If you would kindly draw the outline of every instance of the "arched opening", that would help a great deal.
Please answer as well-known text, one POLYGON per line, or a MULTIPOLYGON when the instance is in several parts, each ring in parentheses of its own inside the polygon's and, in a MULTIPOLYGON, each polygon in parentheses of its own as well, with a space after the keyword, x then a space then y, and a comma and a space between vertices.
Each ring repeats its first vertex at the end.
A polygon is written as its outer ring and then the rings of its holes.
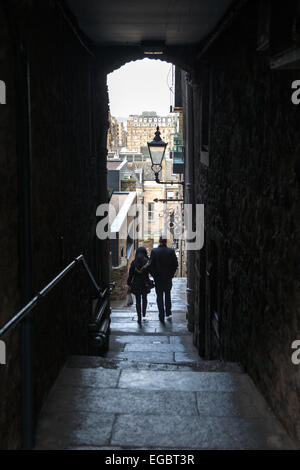
MULTIPOLYGON (((170 62, 159 60, 152 60, 148 58, 129 62, 107 75, 109 98, 109 126, 107 136, 108 155, 107 160, 108 186, 111 196, 111 204, 120 210, 125 207, 124 195, 136 192, 136 202, 140 208, 137 226, 139 228, 137 246, 145 246, 150 257, 152 248, 158 245, 160 235, 166 232, 169 246, 175 250, 178 262, 176 277, 186 278, 185 250, 182 230, 183 224, 183 167, 184 138, 183 131, 182 82, 182 71, 170 62), (147 143, 153 140, 157 127, 159 127, 161 139, 168 144, 159 174, 160 183, 156 182, 151 157, 147 143)), ((127 270, 135 254, 127 249, 127 270)), ((122 292, 125 300, 127 286, 118 285, 117 296, 122 292)), ((123 276, 117 277, 115 267, 114 274, 117 284, 125 281, 123 276)), ((131 223, 129 212, 132 208, 128 203, 128 210, 127 223, 131 223)), ((124 271, 124 257, 119 269, 124 271)), ((111 250, 115 250, 115 245, 111 243, 111 250)))

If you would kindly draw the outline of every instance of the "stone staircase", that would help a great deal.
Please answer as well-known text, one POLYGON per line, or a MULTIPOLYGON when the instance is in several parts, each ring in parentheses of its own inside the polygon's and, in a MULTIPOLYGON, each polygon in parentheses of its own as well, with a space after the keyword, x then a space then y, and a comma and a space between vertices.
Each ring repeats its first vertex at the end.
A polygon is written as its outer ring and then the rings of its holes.
POLYGON ((123 302, 113 303, 110 349, 105 357, 70 357, 49 396, 40 416, 37 433, 37 449, 193 449, 294 449, 293 444, 270 410, 248 375, 244 373, 238 365, 216 361, 204 361, 200 359, 192 343, 192 339, 186 328, 185 311, 185 280, 175 278, 173 292, 173 318, 164 325, 159 323, 154 293, 150 294, 147 316, 141 327, 137 325, 134 307, 123 308, 123 302))

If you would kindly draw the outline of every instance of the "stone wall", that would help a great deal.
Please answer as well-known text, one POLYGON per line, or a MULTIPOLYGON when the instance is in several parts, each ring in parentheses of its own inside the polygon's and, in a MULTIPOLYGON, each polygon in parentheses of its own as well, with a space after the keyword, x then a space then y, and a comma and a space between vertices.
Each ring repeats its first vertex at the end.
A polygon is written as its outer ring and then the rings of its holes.
POLYGON ((299 71, 270 70, 268 52, 262 53, 257 52, 257 37, 258 2, 250 1, 233 24, 214 44, 198 64, 198 72, 193 76, 194 118, 194 201, 205 204, 206 245, 202 255, 205 268, 200 266, 200 255, 195 257, 197 264, 194 271, 196 284, 206 291, 206 299, 197 291, 194 305, 196 321, 195 343, 205 343, 205 355, 241 362, 263 392, 276 413, 292 435, 300 438, 299 368, 291 363, 291 344, 300 335, 300 307, 299 284, 300 246, 299 240, 300 222, 299 202, 300 108, 291 104, 291 85, 293 80, 299 79, 299 71), (201 160, 201 98, 205 81, 205 70, 209 70, 211 93, 209 166, 201 160), (215 309, 219 315, 220 342, 213 331, 212 319, 215 309), (210 279, 205 278, 207 269, 210 273, 210 279))
MULTIPOLYGON (((15 108, 15 96, 14 77, 15 71, 13 53, 13 43, 1 3, 0 4, 0 79, 6 83, 6 105, 0 105, 0 155, 1 163, 0 170, 1 186, 0 209, 0 249, 1 253, 0 264, 0 327, 17 311, 19 305, 18 274, 18 175, 16 148, 16 125, 14 112, 15 108)), ((7 354, 7 366, 0 366, 0 447, 14 448, 19 445, 18 432, 20 425, 20 406, 19 385, 20 379, 19 358, 19 332, 15 331, 9 337, 5 338, 7 354)))
MULTIPOLYGON (((65 267, 76 255, 84 254, 97 280, 104 285, 109 279, 108 264, 101 261, 108 256, 108 245, 96 239, 96 209, 99 204, 106 201, 106 159, 107 99, 106 76, 93 55, 87 49, 66 20, 58 3, 49 0, 41 2, 20 1, 3 2, 6 14, 1 16, 1 47, 0 51, 1 79, 6 79, 8 84, 8 104, 0 109, 1 142, 1 186, 4 191, 3 206, 1 210, 1 292, 5 293, 1 300, 0 320, 1 325, 19 309, 18 237, 22 231, 22 226, 18 227, 18 169, 16 151, 16 143, 21 136, 15 134, 15 123, 18 118, 18 103, 14 103, 15 76, 14 67, 17 50, 26 50, 30 71, 31 141, 31 178, 32 296, 65 267)), ((88 323, 91 312, 92 297, 95 293, 82 267, 77 267, 75 271, 44 300, 33 313, 34 333, 34 365, 36 414, 40 408, 67 354, 88 354, 88 323)), ((20 446, 19 400, 20 382, 18 370, 20 358, 17 331, 8 340, 8 365, 0 371, 4 377, 0 386, 0 426, 8 431, 0 436, 0 448, 12 448, 20 446)))

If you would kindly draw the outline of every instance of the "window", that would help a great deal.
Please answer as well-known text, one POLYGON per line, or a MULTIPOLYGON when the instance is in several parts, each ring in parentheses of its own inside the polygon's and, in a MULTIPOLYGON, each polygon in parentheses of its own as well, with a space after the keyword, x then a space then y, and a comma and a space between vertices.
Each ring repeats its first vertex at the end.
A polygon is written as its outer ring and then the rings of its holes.
POLYGON ((153 221, 154 219, 154 203, 148 203, 148 219, 149 221, 153 221))
POLYGON ((171 192, 169 191, 167 196, 168 200, 172 200, 174 197, 174 192, 171 192))

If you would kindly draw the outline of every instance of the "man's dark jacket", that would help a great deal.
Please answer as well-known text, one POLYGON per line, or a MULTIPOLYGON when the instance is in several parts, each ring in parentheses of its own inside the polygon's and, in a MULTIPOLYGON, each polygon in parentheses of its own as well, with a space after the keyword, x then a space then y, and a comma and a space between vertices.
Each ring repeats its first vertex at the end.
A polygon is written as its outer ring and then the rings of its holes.
POLYGON ((159 245, 158 247, 152 250, 150 260, 150 271, 156 282, 156 284, 170 284, 173 278, 178 267, 178 263, 176 255, 174 249, 170 248, 165 245, 159 245))

